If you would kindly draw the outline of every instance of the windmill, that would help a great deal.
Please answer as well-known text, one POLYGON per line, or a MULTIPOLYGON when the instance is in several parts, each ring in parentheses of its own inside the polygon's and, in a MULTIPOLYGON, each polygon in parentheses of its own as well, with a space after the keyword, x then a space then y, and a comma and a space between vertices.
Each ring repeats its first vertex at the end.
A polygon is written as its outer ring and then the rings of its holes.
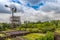
POLYGON ((9 5, 5 5, 5 7, 10 8, 11 12, 12 15, 10 19, 11 21, 11 27, 15 27, 17 22, 19 25, 20 23, 19 24, 20 21, 20 17, 18 16, 13 16, 15 15, 13 14, 17 12, 17 8, 13 5, 7 6, 9 5))
POLYGON ((10 6, 7 5, 4 6, 10 8, 13 17, 15 12, 16 13, 17 12, 17 8, 14 6, 13 5, 10 5, 10 6), (11 7, 10 6, 11 6, 11 7))

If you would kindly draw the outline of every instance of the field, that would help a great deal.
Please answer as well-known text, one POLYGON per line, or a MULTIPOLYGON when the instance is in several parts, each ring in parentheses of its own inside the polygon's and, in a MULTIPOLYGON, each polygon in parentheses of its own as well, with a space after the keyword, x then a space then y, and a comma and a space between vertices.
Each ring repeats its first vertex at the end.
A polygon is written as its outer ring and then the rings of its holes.
POLYGON ((22 37, 28 40, 34 40, 42 36, 45 36, 45 34, 36 33, 32 33, 24 36, 22 37))
POLYGON ((14 28, 12 28, 11 29, 10 24, 4 23, 0 23, 0 32, 1 30, 0 35, 0 37, 7 36, 2 33, 2 35, 1 32, 5 31, 6 32, 18 30, 16 31, 20 30, 18 31, 26 31, 31 33, 23 36, 18 36, 15 38, 7 38, 4 40, 16 40, 17 38, 17 40, 22 38, 24 40, 24 39, 29 40, 54 40, 54 33, 59 33, 60 35, 60 20, 51 20, 53 21, 48 22, 50 21, 42 22, 27 22, 29 23, 25 22, 25 23, 18 26, 14 28))

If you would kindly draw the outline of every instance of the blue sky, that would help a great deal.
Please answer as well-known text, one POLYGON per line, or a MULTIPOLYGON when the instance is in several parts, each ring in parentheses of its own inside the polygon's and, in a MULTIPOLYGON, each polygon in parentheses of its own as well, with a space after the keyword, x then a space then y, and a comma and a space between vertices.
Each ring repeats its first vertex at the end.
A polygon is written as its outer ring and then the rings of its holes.
MULTIPOLYGON (((42 3, 42 0, 40 0, 40 3, 39 0, 29 0, 33 3, 38 2, 38 3, 31 5, 30 1, 29 3, 28 1, 26 5, 25 3, 25 5, 32 8, 36 10, 38 10, 39 7, 44 5, 44 2, 43 4, 44 1, 42 3)), ((22 5, 22 3, 18 0, 10 0, 10 2, 12 2, 17 3, 22 5)))
POLYGON ((21 16, 21 20, 23 21, 27 21, 25 20, 30 21, 45 21, 55 19, 53 20, 58 20, 59 19, 60 21, 60 0, 0 0, 0 15, 1 13, 0 17, 0 21, 9 21, 9 17, 11 16, 10 12, 11 14, 11 10, 10 9, 5 7, 4 5, 7 5, 11 7, 10 5, 12 5, 16 7, 17 9, 17 13, 14 14, 17 16, 21 16), (3 16, 4 16, 4 17, 3 18, 3 16))
POLYGON ((28 2, 27 5, 27 6, 32 8, 36 10, 38 10, 40 6, 43 6, 45 4, 41 3, 34 5, 31 6, 28 2))
POLYGON ((10 0, 10 2, 12 2, 20 4, 22 3, 18 0, 10 0))

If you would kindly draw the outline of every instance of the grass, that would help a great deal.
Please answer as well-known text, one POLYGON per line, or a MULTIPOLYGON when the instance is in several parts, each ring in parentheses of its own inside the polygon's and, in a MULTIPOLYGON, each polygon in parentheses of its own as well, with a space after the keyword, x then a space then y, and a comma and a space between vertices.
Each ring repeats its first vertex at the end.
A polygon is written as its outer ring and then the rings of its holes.
POLYGON ((4 40, 11 40, 13 39, 7 38, 4 40))
POLYGON ((45 34, 35 33, 31 33, 33 34, 29 34, 25 36, 22 37, 28 40, 36 40, 34 39, 38 38, 42 36, 45 36, 45 34))
POLYGON ((57 28, 59 29, 55 29, 57 30, 54 32, 59 33, 60 33, 60 28, 57 28))
POLYGON ((2 33, 0 33, 0 37, 5 37, 6 35, 2 33))

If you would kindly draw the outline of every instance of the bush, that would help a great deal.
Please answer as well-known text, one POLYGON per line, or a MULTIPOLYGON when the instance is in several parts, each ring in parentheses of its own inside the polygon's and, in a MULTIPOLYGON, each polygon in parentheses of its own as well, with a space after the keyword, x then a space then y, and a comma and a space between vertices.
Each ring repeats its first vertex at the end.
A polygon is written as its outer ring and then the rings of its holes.
POLYGON ((54 40, 54 36, 52 32, 47 32, 45 36, 42 36, 34 40, 54 40))
POLYGON ((54 40, 54 34, 51 32, 47 32, 45 37, 46 37, 47 40, 54 40))
POLYGON ((26 31, 26 29, 24 28, 19 29, 22 31, 26 31))
POLYGON ((47 39, 43 36, 39 37, 41 38, 34 39, 37 40, 45 40, 47 39))

